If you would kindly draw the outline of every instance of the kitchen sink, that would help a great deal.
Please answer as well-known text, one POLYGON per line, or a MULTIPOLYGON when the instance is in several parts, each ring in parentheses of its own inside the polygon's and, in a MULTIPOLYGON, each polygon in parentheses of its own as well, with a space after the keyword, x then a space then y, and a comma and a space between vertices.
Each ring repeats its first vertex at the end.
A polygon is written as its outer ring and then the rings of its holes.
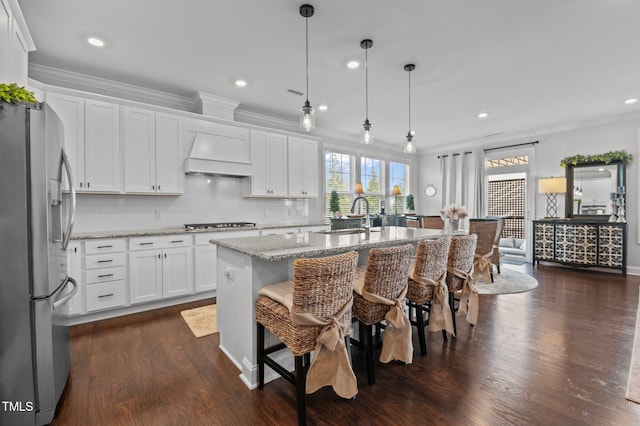
MULTIPOLYGON (((345 229, 329 230, 317 231, 317 233, 324 234, 335 234, 339 235, 352 234, 366 233, 367 232, 366 228, 353 228, 349 229, 345 229)), ((379 232, 382 230, 378 229, 370 228, 369 231, 372 232, 379 232)))

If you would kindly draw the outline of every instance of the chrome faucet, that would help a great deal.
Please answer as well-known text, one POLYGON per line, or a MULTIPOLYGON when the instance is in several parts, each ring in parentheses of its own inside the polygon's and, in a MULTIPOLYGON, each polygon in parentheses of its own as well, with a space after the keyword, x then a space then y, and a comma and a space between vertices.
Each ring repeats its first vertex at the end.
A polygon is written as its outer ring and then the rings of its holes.
POLYGON ((354 201, 351 208, 351 211, 352 215, 355 211, 355 208, 356 204, 359 200, 363 200, 365 202, 366 206, 366 221, 365 228, 369 229, 370 227, 370 217, 369 215, 370 211, 369 202, 366 198, 362 196, 358 196, 354 201))

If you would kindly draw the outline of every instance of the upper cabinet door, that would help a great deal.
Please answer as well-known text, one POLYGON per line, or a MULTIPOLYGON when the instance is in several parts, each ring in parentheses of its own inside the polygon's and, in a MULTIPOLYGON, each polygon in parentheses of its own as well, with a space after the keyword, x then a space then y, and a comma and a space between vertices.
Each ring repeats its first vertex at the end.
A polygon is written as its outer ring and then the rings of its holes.
POLYGON ((182 194, 184 191, 184 127, 182 118, 180 117, 162 113, 156 113, 156 129, 155 133, 156 139, 156 192, 166 194, 182 194))
POLYGON ((318 160, 317 143, 316 141, 293 137, 289 137, 288 142, 288 180, 289 196, 294 197, 298 197, 309 198, 318 196, 318 160))
POLYGON ((156 163, 155 158, 156 152, 155 133, 156 129, 155 122, 155 115, 154 111, 124 106, 123 111, 123 138, 124 188, 125 192, 146 193, 154 193, 156 188, 156 163))
POLYGON ((277 134, 260 131, 251 131, 251 156, 253 165, 251 181, 251 195, 261 197, 277 197, 281 198, 287 196, 287 140, 286 136, 277 134))
POLYGON ((120 126, 119 105, 91 100, 85 100, 85 162, 86 190, 93 192, 122 192, 122 187, 120 165, 120 126))
POLYGON ((75 190, 81 191, 86 189, 85 169, 85 100, 77 97, 48 92, 46 95, 46 102, 58 116, 61 120, 64 134, 64 147, 68 158, 70 162, 74 178, 75 190))
POLYGON ((11 81, 9 76, 10 70, 9 58, 10 46, 9 42, 11 39, 11 26, 12 16, 10 7, 7 0, 0 0, 0 81, 5 82, 11 81))

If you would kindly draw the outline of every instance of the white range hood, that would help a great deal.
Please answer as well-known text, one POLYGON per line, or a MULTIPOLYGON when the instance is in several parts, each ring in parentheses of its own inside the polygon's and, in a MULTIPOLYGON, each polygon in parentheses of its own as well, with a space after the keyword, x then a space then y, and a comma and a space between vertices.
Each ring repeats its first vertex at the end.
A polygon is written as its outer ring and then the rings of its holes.
POLYGON ((252 167, 249 136, 249 129, 217 123, 206 123, 206 127, 201 124, 187 132, 187 141, 192 143, 190 150, 184 164, 185 174, 200 174, 234 176, 252 176, 252 167))

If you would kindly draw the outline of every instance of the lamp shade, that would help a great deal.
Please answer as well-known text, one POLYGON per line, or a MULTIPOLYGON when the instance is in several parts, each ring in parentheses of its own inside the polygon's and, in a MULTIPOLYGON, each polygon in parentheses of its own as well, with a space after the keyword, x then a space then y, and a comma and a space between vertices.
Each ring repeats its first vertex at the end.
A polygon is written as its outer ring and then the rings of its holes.
POLYGON ((359 183, 356 183, 355 193, 360 195, 364 194, 364 189, 363 191, 362 183, 358 182, 359 183))
POLYGON ((564 193, 566 190, 566 178, 562 177, 553 177, 549 178, 543 178, 539 179, 538 184, 538 193, 564 193))
POLYGON ((393 189, 392 190, 392 195, 395 196, 400 196, 401 194, 401 193, 400 189, 398 185, 394 185, 393 189))

